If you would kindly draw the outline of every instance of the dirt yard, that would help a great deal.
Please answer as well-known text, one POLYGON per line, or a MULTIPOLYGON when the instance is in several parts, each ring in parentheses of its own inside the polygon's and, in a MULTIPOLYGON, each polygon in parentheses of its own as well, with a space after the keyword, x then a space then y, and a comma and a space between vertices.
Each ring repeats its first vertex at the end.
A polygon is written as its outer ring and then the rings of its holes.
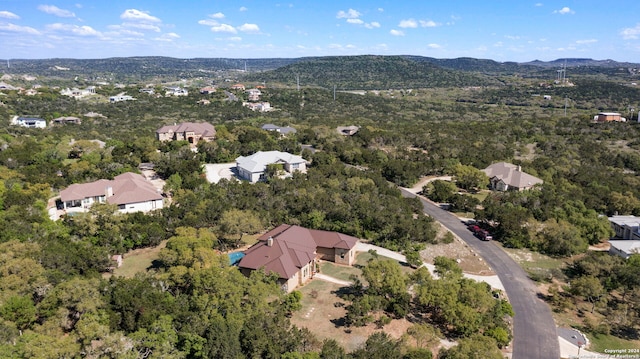
POLYGON ((310 329, 320 340, 332 338, 337 341, 349 352, 360 348, 371 334, 382 330, 394 338, 399 339, 411 325, 407 320, 394 320, 382 329, 377 329, 375 324, 370 324, 364 327, 352 327, 348 329, 344 326, 342 319, 346 312, 345 307, 346 303, 335 293, 341 289, 341 285, 319 280, 314 280, 299 289, 303 293, 302 309, 294 314, 291 320, 292 324, 310 329))
MULTIPOLYGON (((435 257, 442 256, 457 260, 460 266, 465 273, 480 275, 495 275, 491 268, 484 262, 480 256, 476 253, 466 244, 454 234, 454 241, 449 244, 445 244, 427 245, 426 249, 420 252, 422 259, 427 263, 433 264, 435 257)), ((439 240, 449 231, 440 225, 438 236, 439 240)))

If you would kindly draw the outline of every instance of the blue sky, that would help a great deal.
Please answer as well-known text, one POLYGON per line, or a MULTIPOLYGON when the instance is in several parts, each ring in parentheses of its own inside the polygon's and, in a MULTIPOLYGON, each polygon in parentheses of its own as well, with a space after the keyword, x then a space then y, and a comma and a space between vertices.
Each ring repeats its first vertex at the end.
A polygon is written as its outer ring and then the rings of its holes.
POLYGON ((249 58, 322 56, 371 54, 382 55, 416 55, 440 58, 472 57, 508 61, 552 60, 567 57, 575 57, 640 62, 640 1, 607 1, 581 0, 549 1, 465 0, 431 1, 426 0, 366 1, 220 1, 186 0, 181 2, 161 0, 84 0, 66 1, 0 0, 0 58, 97 58, 131 56, 145 56, 249 58))

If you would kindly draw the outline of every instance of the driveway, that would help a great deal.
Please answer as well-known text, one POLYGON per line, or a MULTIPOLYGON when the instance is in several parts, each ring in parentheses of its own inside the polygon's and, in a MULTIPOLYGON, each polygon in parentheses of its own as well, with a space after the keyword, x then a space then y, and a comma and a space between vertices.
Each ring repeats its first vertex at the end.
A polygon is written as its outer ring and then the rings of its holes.
POLYGON ((222 178, 229 179, 235 178, 235 173, 234 175, 233 168, 237 165, 234 163, 223 163, 219 164, 204 164, 206 175, 207 181, 210 183, 218 183, 222 178))
MULTIPOLYGON (((424 212, 439 222, 463 240, 489 264, 499 277, 515 313, 514 322, 513 359, 551 359, 560 358, 559 341, 555 323, 548 305, 538 298, 539 293, 536 287, 521 267, 498 246, 493 242, 486 242, 478 240, 457 217, 422 198, 418 197, 423 205, 424 212)), ((401 188, 402 196, 411 198, 416 197, 414 193, 401 188)))
MULTIPOLYGON (((400 253, 389 250, 385 248, 361 242, 356 243, 355 250, 359 252, 367 252, 370 250, 375 250, 378 255, 382 256, 406 263, 406 257, 400 253)), ((499 289, 504 291, 505 289, 497 275, 491 276, 487 276, 475 275, 464 273, 464 277, 478 281, 482 281, 488 283, 493 289, 499 289)), ((438 277, 435 273, 435 266, 429 263, 425 263, 422 265, 426 267, 434 277, 438 277)))

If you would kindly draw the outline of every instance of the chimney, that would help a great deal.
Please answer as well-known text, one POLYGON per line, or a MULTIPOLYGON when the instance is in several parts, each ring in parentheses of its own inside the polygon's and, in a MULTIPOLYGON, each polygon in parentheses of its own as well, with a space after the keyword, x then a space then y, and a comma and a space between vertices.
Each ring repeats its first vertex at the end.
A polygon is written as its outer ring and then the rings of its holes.
POLYGON ((267 240, 267 246, 272 247, 273 245, 273 238, 271 237, 270 236, 267 240))
POLYGON ((521 172, 521 167, 519 164, 517 167, 517 171, 520 172, 521 172))
POLYGON ((105 196, 108 198, 112 196, 113 196, 113 188, 110 186, 109 186, 105 188, 105 196))

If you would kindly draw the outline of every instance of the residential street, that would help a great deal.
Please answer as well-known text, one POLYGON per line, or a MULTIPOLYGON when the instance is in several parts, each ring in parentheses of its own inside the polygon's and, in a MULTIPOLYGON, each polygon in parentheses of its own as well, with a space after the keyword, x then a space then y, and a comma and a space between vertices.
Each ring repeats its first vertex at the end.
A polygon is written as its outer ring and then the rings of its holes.
MULTIPOLYGON (((486 242, 478 240, 457 217, 422 198, 418 197, 423 204, 424 212, 439 222, 463 240, 487 262, 497 274, 505 289, 507 295, 515 313, 514 322, 513 359, 543 359, 560 358, 559 342, 555 323, 548 305, 538 298, 538 291, 534 284, 528 277, 524 271, 512 258, 493 242, 486 242)), ((416 197, 410 190, 400 188, 403 196, 411 198, 416 197)))

